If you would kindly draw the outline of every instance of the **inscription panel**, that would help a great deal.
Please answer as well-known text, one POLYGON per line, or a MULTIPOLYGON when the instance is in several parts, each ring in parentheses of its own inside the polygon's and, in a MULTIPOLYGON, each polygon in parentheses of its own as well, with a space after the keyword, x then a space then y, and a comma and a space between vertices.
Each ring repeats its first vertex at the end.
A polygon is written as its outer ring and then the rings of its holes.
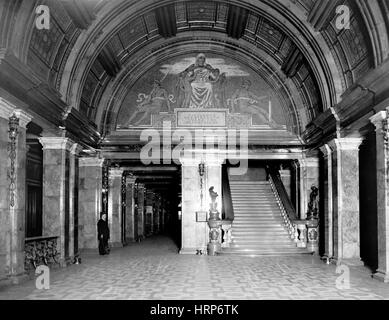
POLYGON ((227 115, 228 109, 199 110, 177 109, 175 110, 177 117, 177 127, 227 127, 227 115))

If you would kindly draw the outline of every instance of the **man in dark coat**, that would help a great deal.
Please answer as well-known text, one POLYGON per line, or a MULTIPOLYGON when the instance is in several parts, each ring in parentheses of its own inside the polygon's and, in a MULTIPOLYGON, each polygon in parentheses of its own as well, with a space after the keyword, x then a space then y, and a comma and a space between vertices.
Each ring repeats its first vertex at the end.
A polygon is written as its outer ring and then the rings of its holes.
POLYGON ((97 225, 98 231, 99 251, 100 255, 109 254, 108 241, 110 237, 110 233, 107 220, 107 215, 103 213, 102 213, 97 225))

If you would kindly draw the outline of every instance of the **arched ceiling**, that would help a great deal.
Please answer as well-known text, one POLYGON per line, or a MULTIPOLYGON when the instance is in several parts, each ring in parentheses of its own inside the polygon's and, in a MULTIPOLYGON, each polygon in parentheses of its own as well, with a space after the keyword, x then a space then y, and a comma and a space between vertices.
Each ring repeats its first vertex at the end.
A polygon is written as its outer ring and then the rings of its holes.
POLYGON ((231 0, 227 1, 119 0, 61 0, 33 1, 20 0, 14 1, 6 0, 3 5, 3 12, 14 13, 18 19, 2 22, 3 26, 1 47, 11 46, 17 57, 31 67, 38 78, 46 80, 51 88, 58 91, 69 107, 65 117, 74 108, 86 117, 103 135, 115 129, 116 117, 124 97, 136 79, 156 62, 176 55, 180 52, 209 52, 235 58, 256 71, 277 93, 287 117, 289 130, 301 136, 309 123, 325 110, 341 102, 343 94, 365 73, 386 59, 388 51, 388 38, 382 36, 386 31, 388 5, 385 1, 341 0, 231 0), (51 28, 46 32, 39 32, 36 28, 32 28, 20 38, 9 36, 29 24, 34 24, 34 7, 44 3, 48 4, 52 13, 51 28), (351 10, 350 30, 337 30, 335 8, 342 4, 348 5, 351 10))

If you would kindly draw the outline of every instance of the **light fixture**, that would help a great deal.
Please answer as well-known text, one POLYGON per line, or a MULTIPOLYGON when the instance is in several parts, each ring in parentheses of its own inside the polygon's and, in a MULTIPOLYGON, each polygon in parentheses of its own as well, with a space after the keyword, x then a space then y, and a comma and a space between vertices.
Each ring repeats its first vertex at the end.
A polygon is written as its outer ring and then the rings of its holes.
POLYGON ((10 185, 10 206, 13 207, 15 206, 15 201, 16 179, 16 170, 15 166, 16 156, 16 142, 19 131, 19 119, 14 113, 9 119, 9 137, 10 141, 9 146, 9 156, 11 161, 11 165, 9 173, 10 185))

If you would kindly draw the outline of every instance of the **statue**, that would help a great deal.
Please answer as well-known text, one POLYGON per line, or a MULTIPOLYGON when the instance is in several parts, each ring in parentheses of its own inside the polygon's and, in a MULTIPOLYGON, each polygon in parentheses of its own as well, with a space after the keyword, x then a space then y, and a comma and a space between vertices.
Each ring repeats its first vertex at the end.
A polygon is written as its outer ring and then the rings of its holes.
POLYGON ((319 189, 314 185, 312 185, 311 190, 310 196, 310 200, 308 206, 308 215, 307 219, 309 220, 312 219, 316 219, 318 218, 319 208, 319 203, 318 199, 319 189))
POLYGON ((210 187, 209 191, 212 203, 211 204, 211 210, 216 210, 216 209, 217 203, 216 205, 216 200, 218 196, 218 194, 214 191, 214 187, 212 187, 214 186, 210 187))
POLYGON ((217 207, 216 198, 217 200, 218 194, 214 190, 213 186, 209 188, 209 192, 211 199, 212 203, 210 205, 210 210, 208 222, 208 225, 210 229, 209 236, 210 241, 207 246, 209 255, 215 255, 221 251, 221 242, 220 244, 221 228, 222 222, 219 216, 219 213, 216 207, 217 207))

